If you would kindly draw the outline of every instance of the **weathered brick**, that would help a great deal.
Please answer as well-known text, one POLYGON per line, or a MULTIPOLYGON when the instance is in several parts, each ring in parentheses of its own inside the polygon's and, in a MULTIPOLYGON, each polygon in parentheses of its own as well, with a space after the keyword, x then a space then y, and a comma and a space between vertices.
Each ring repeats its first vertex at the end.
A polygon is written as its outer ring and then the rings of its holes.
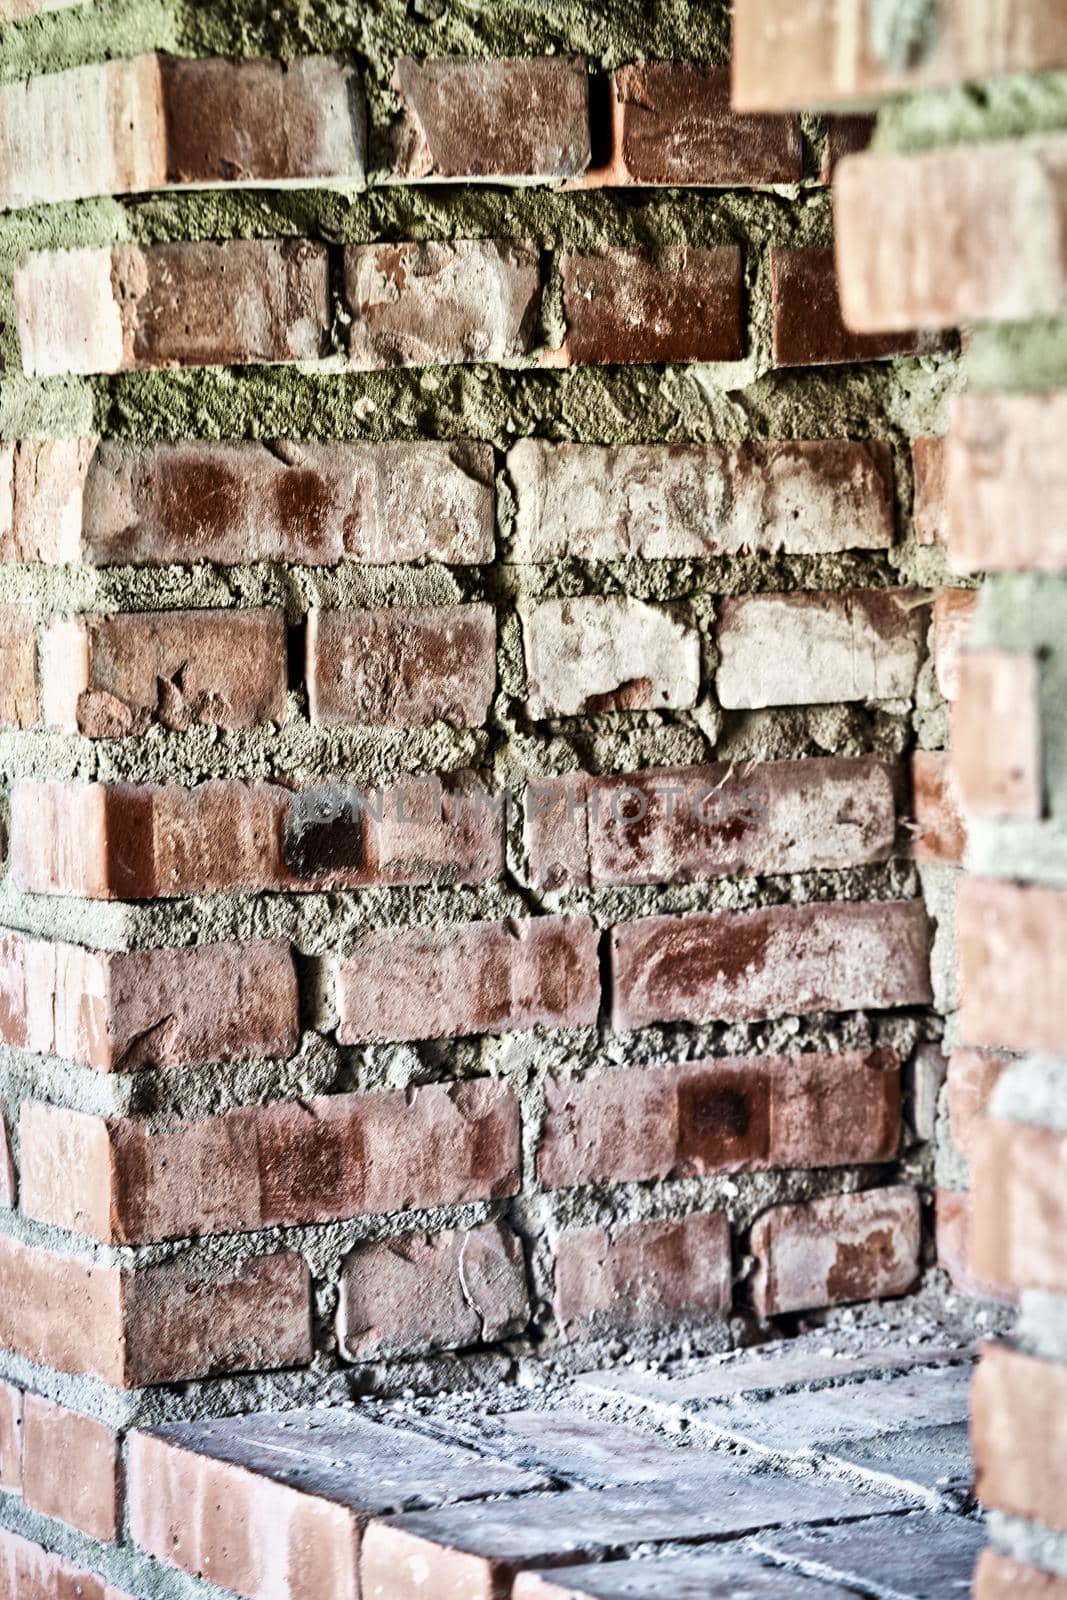
POLYGON ((131 1072, 147 1066, 169 1067, 292 1056, 299 1041, 297 979, 289 946, 280 941, 204 944, 189 948, 100 953, 77 946, 29 940, 16 933, 0 934, 0 1042, 108 1072, 131 1072))
POLYGON ((938 688, 946 701, 953 702, 959 697, 961 659, 980 596, 980 591, 948 588, 936 590, 933 603, 935 666, 938 688))
POLYGON ((222 1232, 237 1232, 491 1199, 516 1192, 519 1183, 518 1110, 512 1091, 482 1079, 452 1084, 424 1085, 411 1092, 394 1090, 243 1107, 156 1134, 140 1119, 99 1117, 29 1101, 21 1109, 21 1197, 24 1214, 109 1242, 128 1244, 222 1232))
POLYGON ((22 1453, 21 1449, 23 1396, 21 1390, 0 1380, 0 1490, 13 1493, 21 1493, 22 1481, 22 1453))
POLYGON ((700 684, 700 640, 686 613, 628 598, 591 596, 544 601, 526 606, 522 612, 529 713, 535 717, 630 710, 689 707, 696 703, 700 684))
POLYGON ((719 603, 717 635, 720 659, 715 685, 722 705, 737 708, 911 698, 922 661, 929 622, 928 597, 918 590, 852 589, 822 593, 796 591, 779 594, 754 594, 725 598, 719 603))
MULTIPOLYGON (((774 248, 770 250, 773 360, 776 366, 786 368, 845 364, 927 354, 940 347, 940 336, 916 333, 905 324, 901 332, 856 331, 847 311, 843 314, 833 250, 821 248, 774 248)), ((839 169, 838 184, 850 164, 846 161, 839 169)))
POLYGON ((962 993, 961 1034, 964 1043, 982 1048, 1060 1052, 1067 1026, 1067 892, 1000 881, 965 878, 959 889, 958 928, 962 993))
POLYGON ((392 130, 392 178, 421 182, 456 179, 516 182, 573 178, 583 172, 590 161, 589 78, 584 58, 571 56, 489 59, 469 57, 417 58, 406 56, 398 60, 391 83, 401 103, 401 116, 392 130))
POLYGON ((554 1309, 564 1339, 620 1331, 646 1330, 727 1314, 732 1299, 732 1265, 729 1221, 723 1213, 696 1213, 679 1220, 642 1222, 566 1230, 557 1238, 554 1309))
MULTIPOLYGON (((226 566, 254 560, 283 560, 315 566, 347 562, 378 564, 433 559, 458 564, 489 562, 496 542, 492 447, 474 441, 423 442, 281 442, 277 444, 190 442, 138 448, 119 441, 77 441, 53 474, 71 508, 60 553, 41 555, 42 541, 23 536, 24 559, 70 560, 98 565, 207 562, 226 566)), ((35 502, 30 496, 15 508, 15 545, 35 502)), ((0 559, 5 553, 0 525, 0 559)))
POLYGON ((922 545, 948 545, 949 533, 946 482, 946 446, 943 438, 923 436, 914 440, 911 447, 914 487, 913 517, 917 542, 922 545))
POLYGON ((952 707, 952 761, 964 809, 972 817, 989 819, 1012 818, 1039 819, 1043 811, 1043 779, 1041 747, 1040 664, 1036 655, 1005 651, 967 649, 960 653, 957 680, 957 697, 952 707))
POLYGON ((0 725, 27 728, 37 723, 39 715, 36 626, 33 612, 28 607, 0 606, 0 725))
POLYGON ((93 437, 53 440, 26 440, 0 446, 0 562, 65 564, 81 560, 82 501, 87 472, 97 442, 93 437))
POLYGON ((799 1205, 777 1207, 761 1215, 752 1229, 750 1248, 758 1263, 751 1289, 757 1313, 763 1318, 824 1306, 903 1295, 919 1276, 920 1209, 917 1191, 904 1187, 890 1187, 846 1195, 833 1195, 799 1205))
POLYGON ((651 917, 616 926, 612 932, 613 1024, 617 1029, 639 1028, 658 1021, 754 1020, 812 1012, 875 1009, 930 1003, 929 953, 931 932, 925 908, 919 900, 875 903, 833 903, 777 907, 747 912, 715 912, 651 917))
POLYGON ((196 242, 38 253, 27 256, 15 271, 15 309, 24 372, 30 376, 106 373, 187 366, 237 365, 316 360, 323 352, 329 319, 326 251, 322 246, 302 241, 231 240, 221 244, 196 242))
POLYGON ((403 1235, 361 1248, 348 1256, 343 1263, 337 1334, 342 1355, 353 1361, 379 1360, 494 1342, 520 1333, 530 1316, 522 1244, 515 1234, 498 1224, 490 1224, 469 1230, 427 1235, 403 1235))
POLYGON ((364 178, 365 116, 360 76, 326 58, 302 57, 285 64, 266 60, 187 60, 150 54, 95 63, 0 87, 0 205, 5 208, 148 191, 176 185, 312 185, 335 182, 358 186, 364 178))
POLYGON ((73 1526, 103 1542, 113 1543, 117 1540, 120 1510, 120 1449, 118 1435, 104 1423, 59 1406, 41 1396, 26 1393, 23 1410, 23 1499, 30 1508, 73 1526))
POLYGON ((496 614, 491 604, 399 607, 373 610, 311 611, 307 637, 307 684, 311 722, 329 727, 353 723, 381 726, 421 726, 440 720, 469 728, 484 724, 496 684, 496 614))
POLYGON ((983 1350, 972 1393, 972 1431, 978 1496, 986 1508, 1040 1523, 1059 1532, 1067 1532, 1067 1459, 1063 1446, 1064 1420, 1067 1415, 1067 1364, 1039 1360, 1007 1345, 987 1344, 983 1350))
POLYGON ((894 1052, 878 1050, 835 1055, 806 1054, 789 1057, 738 1057, 642 1069, 629 1066, 592 1073, 579 1080, 550 1078, 546 1081, 546 1107, 538 1158, 539 1179, 548 1189, 588 1183, 708 1176, 714 1173, 778 1168, 826 1167, 896 1159, 901 1127, 900 1065, 894 1052))
POLYGON ((1063 572, 1067 567, 1067 475, 1061 463, 1063 431, 1067 421, 1067 393, 979 393, 959 397, 953 402, 946 454, 949 553, 953 569, 960 572, 1025 571, 1063 572))
POLYGON ((1003 1555, 991 1548, 982 1551, 976 1570, 974 1593, 975 1600, 1067 1600, 1067 1576, 1058 1576, 1003 1555))
POLYGON ((714 1547, 676 1556, 662 1555, 551 1569, 542 1572, 520 1572, 512 1591, 514 1600, 826 1600, 826 1585, 795 1572, 771 1568, 746 1550, 729 1547, 729 1555, 714 1547))
POLYGON ((874 26, 865 0, 808 0, 784 13, 775 0, 737 0, 734 16, 734 88, 737 104, 751 111, 812 108, 1012 72, 1038 71, 1067 66, 1067 20, 1041 0, 1017 0, 1007 9, 997 0, 945 0, 931 26, 921 28, 913 49, 901 51, 891 31, 874 26))
POLYGON ((310 1292, 306 1263, 294 1253, 254 1258, 239 1265, 200 1270, 182 1262, 127 1271, 3 1239, 0 1246, 0 1345, 14 1353, 74 1375, 89 1375, 121 1388, 157 1384, 229 1371, 304 1365, 310 1360, 310 1292))
POLYGON ((936 1240, 938 1265, 947 1272, 954 1290, 969 1297, 1011 1304, 1016 1298, 1013 1290, 1004 1284, 994 1284, 978 1276, 975 1270, 973 1244, 974 1208, 971 1192, 938 1188, 936 1198, 936 1240))
POLYGON ((525 836, 533 883, 549 887, 677 882, 735 874, 785 873, 860 864, 885 859, 894 847, 896 815, 892 770, 876 758, 806 760, 737 765, 718 762, 695 768, 663 768, 603 778, 580 773, 536 782, 527 791, 525 836))
POLYGON ((986 1112, 995 1087, 1008 1063, 1007 1058, 979 1050, 956 1048, 949 1055, 946 1093, 950 1140, 955 1150, 964 1157, 969 1157, 977 1122, 986 1112))
POLYGON ((939 1045, 925 1043, 917 1048, 912 1059, 906 1085, 906 1108, 911 1131, 920 1142, 932 1141, 936 1137, 939 1102, 948 1069, 948 1062, 939 1045))
POLYGON ((1064 1295, 1067 1289, 1067 1134, 1057 1130, 1030 1126, 987 1115, 975 1122, 970 1137, 974 1209, 973 1230, 973 1259, 976 1272, 989 1282, 1017 1288, 1037 1288, 1064 1295))
POLYGON ((745 352, 742 259, 737 247, 706 248, 683 245, 662 247, 658 252, 609 246, 594 252, 564 254, 561 267, 566 336, 562 349, 551 354, 551 364, 587 365, 674 362, 728 362, 741 359, 745 352))
POLYGON ((614 447, 524 439, 511 448, 506 464, 517 494, 516 560, 547 563, 563 556, 586 560, 647 559, 697 559, 753 552, 818 554, 850 549, 885 549, 894 542, 894 516, 890 450, 884 444, 842 440, 773 442, 759 441, 731 447, 707 445, 631 445, 614 447))
MULTIPOLYGON (((0 1594, 13 1600, 134 1600, 129 1596, 110 1585, 101 1577, 71 1564, 57 1555, 6 1530, 0 1530, 0 1594)), ((60 5, 54 3, 46 9, 58 9, 60 5)))
POLYGON ((931 328, 993 320, 1014 321, 1062 313, 1067 306, 1067 262, 1054 244, 1067 219, 1067 136, 1054 136, 948 146, 909 155, 858 155, 841 162, 834 185, 834 208, 842 307, 847 325, 861 331, 931 328))
POLYGON ((409 242, 346 246, 344 253, 345 296, 352 318, 348 346, 350 365, 365 370, 402 366, 509 361, 530 353, 541 299, 539 253, 530 241, 465 240, 448 242, 409 242))
POLYGON ((499 875, 502 867, 502 816, 462 789, 410 778, 383 790, 360 790, 338 784, 294 793, 269 783, 216 780, 188 789, 173 785, 17 783, 12 788, 12 879, 25 891, 113 899, 143 899, 235 890, 308 890, 323 887, 438 882, 480 882, 499 875))
POLYGON ((826 137, 820 174, 821 182, 829 184, 832 180, 839 162, 846 156, 866 150, 872 141, 877 121, 875 114, 832 114, 825 118, 826 137))
POLYGON ((282 610, 226 610, 59 617, 50 622, 42 647, 43 704, 45 720, 50 727, 95 738, 123 737, 143 733, 152 722, 178 732, 200 723, 232 729, 283 721, 286 708, 286 621, 282 610))
POLYGON ((282 1595, 358 1600, 361 1532, 368 1519, 411 1504, 435 1505, 545 1487, 542 1477, 404 1429, 379 1425, 349 1409, 297 1411, 174 1425, 130 1434, 129 1467, 130 1526, 134 1542, 159 1560, 252 1600, 281 1600, 282 1595))
POLYGON ((357 950, 336 963, 338 1038, 344 1044, 457 1037, 482 1033, 497 1034, 536 1027, 589 1027, 596 1023, 599 1004, 598 932, 587 916, 537 918, 377 933, 363 937, 357 950))
MULTIPOLYGON (((909 1515, 894 1526, 895 1519, 877 1516, 832 1527, 797 1527, 760 1536, 757 1548, 781 1561, 809 1564, 824 1582, 823 1600, 843 1600, 857 1594, 889 1593, 903 1582, 913 1595, 948 1600, 967 1600, 976 1559, 987 1537, 984 1527, 972 1519, 931 1511, 909 1515), (908 1540, 907 1552, 902 1551, 902 1539, 908 1540)), ((927 1487, 919 1481, 943 1450, 945 1465, 955 1464, 965 1447, 959 1434, 952 1434, 947 1452, 941 1442, 945 1435, 928 1428, 861 1441, 844 1460, 850 1466, 856 1456, 860 1470, 874 1470, 906 1490, 927 1487)), ((779 1566, 777 1572, 787 1580, 793 1576, 793 1569, 779 1566)), ((865 1391, 857 1390, 857 1409, 864 1407, 865 1391)), ((970 1480, 961 1480, 958 1492, 966 1494, 970 1480)), ((946 1489, 956 1490, 956 1483, 943 1480, 946 1489)))
POLYGON ((912 775, 915 830, 912 849, 915 860, 923 864, 958 865, 963 861, 967 835, 952 758, 945 752, 916 751, 912 758, 912 775))
POLYGON ((615 154, 610 182, 627 182, 644 186, 671 185, 726 187, 797 183, 802 175, 802 142, 798 118, 738 115, 731 106, 729 68, 700 66, 685 62, 637 62, 614 73, 613 113, 615 154))

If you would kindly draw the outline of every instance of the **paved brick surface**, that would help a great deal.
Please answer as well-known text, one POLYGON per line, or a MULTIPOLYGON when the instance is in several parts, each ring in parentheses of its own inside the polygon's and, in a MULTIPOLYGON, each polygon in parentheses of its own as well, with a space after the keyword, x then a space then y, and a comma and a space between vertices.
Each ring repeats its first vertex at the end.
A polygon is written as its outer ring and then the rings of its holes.
POLYGON ((798 1563, 810 1573, 861 1587, 863 1593, 906 1596, 908 1600, 941 1600, 970 1594, 973 1569, 984 1540, 980 1524, 957 1518, 922 1516, 896 1521, 873 1520, 842 1528, 795 1531, 759 1540, 760 1548, 798 1563))

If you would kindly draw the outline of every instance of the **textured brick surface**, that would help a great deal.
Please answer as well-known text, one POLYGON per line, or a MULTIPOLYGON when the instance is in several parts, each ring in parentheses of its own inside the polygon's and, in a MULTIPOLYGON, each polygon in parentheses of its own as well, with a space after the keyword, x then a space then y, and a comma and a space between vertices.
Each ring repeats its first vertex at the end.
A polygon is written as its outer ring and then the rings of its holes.
POLYGON ((914 483, 914 498, 913 513, 917 543, 924 545, 947 545, 949 536, 946 488, 946 457, 945 441, 939 437, 924 436, 914 440, 911 447, 914 483))
POLYGON ((830 1305, 902 1295, 913 1285, 919 1275, 920 1215, 918 1194, 910 1188, 892 1187, 854 1195, 832 1196, 798 1205, 778 1207, 762 1215, 753 1227, 750 1248, 758 1263, 752 1289, 756 1312, 764 1317, 830 1305))
POLYGON ((729 1311, 732 1294, 732 1271, 729 1221, 723 1213, 695 1214, 676 1221, 653 1221, 566 1230, 557 1239, 554 1308, 564 1338, 572 1339, 588 1334, 657 1328, 680 1322, 700 1322, 729 1311))
POLYGON ((23 1600, 98 1600, 134 1600, 131 1596, 106 1583, 104 1579, 15 1534, 3 1529, 0 1533, 0 1593, 23 1600))
POLYGON ((956 1048, 949 1055, 946 1095, 950 1138, 955 1149, 964 1156, 969 1155, 977 1121, 986 1111, 994 1089, 1008 1063, 1006 1058, 985 1051, 956 1048))
POLYGON ((0 727, 28 728, 37 722, 39 713, 36 628, 33 612, 24 607, 0 606, 0 727))
POLYGON ((529 353, 540 302, 539 258, 536 247, 528 242, 461 240, 450 243, 427 242, 347 246, 344 253, 345 296, 352 316, 348 347, 351 366, 361 369, 510 360, 529 353))
POLYGON ((934 595, 933 610, 935 649, 935 664, 938 688, 946 701, 953 702, 958 698, 962 655, 979 600, 979 591, 947 588, 938 590, 934 595))
MULTIPOLYGON (((938 347, 939 338, 912 332, 906 322, 899 333, 888 334, 879 331, 882 327, 899 325, 882 323, 856 324, 846 308, 843 315, 833 250, 820 248, 794 249, 775 247, 770 251, 773 359, 777 367, 790 368, 863 362, 928 353, 938 347), (871 330, 857 333, 856 326, 871 330)), ((846 162, 839 171, 848 171, 846 162)))
POLYGON ((895 1519, 878 1518, 834 1528, 809 1528, 762 1535, 758 1548, 797 1563, 835 1587, 825 1589, 824 1600, 860 1592, 907 1593, 910 1600, 964 1600, 970 1596, 973 1567, 986 1537, 980 1524, 960 1518, 927 1514, 913 1517, 895 1525, 895 1519), (901 1549, 906 1540, 907 1556, 901 1549))
POLYGON ((27 1393, 23 1402, 23 1499, 33 1509, 71 1525, 103 1542, 115 1542, 118 1535, 120 1453, 118 1436, 102 1422, 61 1407, 40 1396, 27 1393))
POLYGON ((969 1143, 974 1197, 973 1258, 976 1273, 989 1282, 1015 1288, 1035 1288, 1061 1294, 1067 1293, 1067 1133, 1013 1122, 987 1115, 974 1124, 969 1143))
POLYGON ((721 658, 715 682, 721 704, 733 708, 847 701, 905 699, 912 694, 924 652, 929 619, 928 600, 919 590, 849 590, 826 593, 759 594, 727 598, 720 603, 717 638, 721 658))
POLYGON ((952 757, 946 752, 916 751, 912 759, 913 800, 916 831, 913 842, 913 853, 916 860, 924 864, 957 865, 962 864, 966 843, 966 830, 952 757))
POLYGON ((963 1043, 993 1049, 1060 1051, 1067 1022, 1067 893, 982 879, 964 879, 959 893, 958 920, 962 1001, 961 1030, 963 1043))
POLYGON ((531 181, 572 178, 583 172, 590 160, 589 81, 585 60, 575 56, 533 57, 520 59, 430 58, 401 57, 391 80, 401 104, 401 117, 393 129, 393 177, 421 182, 452 179, 531 181))
POLYGON ((492 605, 433 606, 356 611, 312 611, 308 625, 307 680, 311 721, 321 725, 420 726, 440 720, 468 728, 484 724, 496 682, 496 614, 492 605))
POLYGON ((326 252, 313 243, 233 240, 225 243, 186 243, 38 253, 26 257, 15 273, 16 322, 25 374, 37 377, 193 366, 240 365, 314 360, 321 355, 329 321, 326 252))
POLYGON ((991 1549, 983 1551, 976 1570, 974 1594, 976 1600, 1067 1600, 1067 1576, 1058 1576, 1002 1555, 991 1549))
POLYGON ((607 247, 597 252, 565 254, 561 264, 566 335, 563 351, 554 358, 574 365, 667 362, 730 362, 745 355, 741 251, 733 247, 707 248, 671 245, 656 252, 607 247))
POLYGON ((19 1389, 5 1382, 0 1381, 0 1491, 21 1493, 22 1477, 22 1454, 21 1449, 23 1396, 19 1389))
POLYGON ((922 902, 903 901, 874 904, 832 904, 772 908, 750 912, 718 912, 649 917, 616 927, 612 932, 613 1022, 618 1029, 638 1028, 657 1021, 750 1020, 811 1012, 873 1009, 930 1003, 929 924, 922 902))
POLYGON ((511 1091, 485 1080, 364 1094, 325 1096, 238 1109, 157 1134, 137 1119, 107 1119, 27 1101, 22 1108, 22 1205, 26 1214, 114 1243, 134 1243, 206 1233, 241 1231, 481 1200, 514 1193, 518 1186, 518 1107, 511 1091))
POLYGON ((1040 665, 1036 655, 996 650, 964 650, 959 659, 957 696, 952 709, 952 759, 963 804, 968 814, 981 818, 1040 818, 1042 811, 1042 783, 1040 684, 1040 665))
POLYGON ((55 440, 25 440, 0 446, 0 562, 44 562, 55 564, 79 561, 81 548, 82 498, 87 471, 97 442, 93 437, 55 440))
POLYGON ((538 1165, 541 1182, 551 1189, 575 1184, 705 1176, 711 1173, 891 1161, 897 1154, 900 1136, 900 1062, 891 1051, 865 1053, 807 1054, 790 1057, 739 1057, 653 1068, 622 1067, 591 1073, 579 1080, 549 1078, 538 1165))
POLYGON ((1063 1445, 1064 1419, 1067 1414, 1067 1365, 1033 1358, 1004 1344, 985 1345, 974 1384, 972 1403, 972 1436, 975 1454, 977 1494, 986 1508, 1034 1521, 1059 1532, 1067 1532, 1067 1460, 1063 1445))
POLYGON ((590 560, 699 558, 759 551, 817 554, 840 550, 888 548, 895 536, 889 452, 883 444, 857 444, 847 440, 762 442, 725 448, 711 445, 630 445, 614 447, 524 439, 510 449, 506 463, 518 497, 515 554, 520 561, 547 562, 564 555, 590 560))
POLYGON ((936 1195, 936 1237, 937 1263, 948 1275, 953 1289, 959 1293, 974 1298, 1010 1304, 1016 1297, 1009 1285, 993 1283, 979 1276, 975 1268, 974 1253, 974 1206, 972 1193, 966 1191, 938 1188, 936 1195))
POLYGON ((526 607, 522 619, 527 675, 527 704, 532 717, 614 711, 688 707, 696 703, 700 679, 700 650, 698 634, 683 613, 633 599, 595 596, 545 601, 526 607))
POLYGON ((342 1043, 453 1037, 481 1033, 502 1033, 534 1027, 581 1027, 595 1024, 599 1001, 598 935, 591 921, 584 917, 541 917, 528 920, 474 924, 457 928, 421 928, 365 936, 356 953, 339 961, 337 971, 338 1036, 342 1043))
POLYGON ((522 1331, 530 1316, 522 1245, 516 1235, 495 1223, 466 1231, 451 1231, 430 1235, 406 1235, 361 1248, 347 1257, 342 1271, 338 1334, 342 1354, 352 1361, 389 1358, 494 1342, 522 1331))
POLYGON ((1067 482, 1062 461, 1061 444, 1067 411, 1067 393, 977 394, 960 396, 953 402, 946 455, 950 558, 955 569, 962 572, 1009 571, 1063 572, 1067 567, 1067 482))
POLYGON ((728 1553, 712 1550, 680 1555, 609 1562, 519 1575, 513 1590, 514 1600, 792 1600, 827 1600, 826 1585, 792 1571, 776 1570, 748 1553, 730 1549, 728 1553))
POLYGON ((51 621, 42 646, 44 718, 50 727, 96 738, 122 737, 142 733, 153 721, 178 732, 200 723, 231 729, 284 720, 286 701, 286 637, 284 613, 280 610, 207 612, 165 612, 118 616, 60 617, 51 621))
MULTIPOLYGON (((77 441, 53 467, 47 482, 64 508, 62 548, 42 559, 64 559, 102 565, 208 561, 221 566, 256 560, 285 560, 318 566, 337 562, 392 563, 432 559, 460 564, 490 561, 494 551, 493 455, 489 446, 475 442, 412 442, 352 443, 280 442, 269 449, 254 443, 179 443, 140 448, 114 441, 77 441)), ((51 501, 39 490, 15 508, 15 547, 36 554, 43 544, 31 538, 33 507, 48 511, 51 501)), ((0 527, 0 557, 5 551, 0 527)))

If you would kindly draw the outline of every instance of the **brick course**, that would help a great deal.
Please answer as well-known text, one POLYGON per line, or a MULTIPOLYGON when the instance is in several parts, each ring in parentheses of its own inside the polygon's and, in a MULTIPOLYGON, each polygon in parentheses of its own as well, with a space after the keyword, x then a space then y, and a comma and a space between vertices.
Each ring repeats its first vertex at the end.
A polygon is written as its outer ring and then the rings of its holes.
POLYGON ((898 1187, 824 1198, 795 1206, 784 1206, 765 1213, 753 1227, 750 1248, 758 1263, 752 1289, 756 1311, 763 1317, 836 1304, 901 1295, 914 1285, 919 1273, 920 1220, 918 1195, 912 1188, 898 1187))
POLYGON ((569 1230, 561 1234, 556 1244, 555 1311, 564 1338, 573 1339, 599 1333, 654 1329, 674 1323, 706 1320, 729 1310, 733 1293, 729 1222, 724 1214, 694 1214, 678 1221, 656 1221, 569 1230))

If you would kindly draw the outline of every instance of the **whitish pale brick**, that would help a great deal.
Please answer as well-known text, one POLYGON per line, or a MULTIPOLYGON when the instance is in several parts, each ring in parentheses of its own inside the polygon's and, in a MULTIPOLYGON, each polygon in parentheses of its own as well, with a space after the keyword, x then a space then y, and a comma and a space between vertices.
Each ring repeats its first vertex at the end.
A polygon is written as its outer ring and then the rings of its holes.
POLYGON ((549 600, 524 608, 522 619, 527 675, 527 704, 532 717, 612 711, 691 707, 697 700, 700 683, 700 641, 695 629, 682 613, 636 600, 593 596, 561 600, 549 600))
POLYGON ((54 440, 26 440, 0 446, 0 562, 65 564, 79 562, 82 552, 82 505, 86 476, 98 441, 92 437, 54 440))
POLYGON ((933 606, 935 665, 938 688, 946 701, 954 702, 959 696, 961 658, 980 597, 980 590, 945 588, 935 592, 933 606))
POLYGON ((311 721, 319 725, 423 726, 441 720, 466 728, 483 725, 496 684, 496 616, 494 606, 472 604, 452 606, 402 606, 369 610, 314 610, 309 617, 307 637, 307 685, 311 721))
POLYGON ((964 650, 959 657, 956 699, 952 707, 952 762, 965 812, 975 817, 990 819, 1011 818, 1040 819, 1043 807, 1043 776, 1040 690, 1041 667, 1037 655, 999 650, 964 650))
POLYGON ((946 454, 949 554, 954 569, 961 572, 1024 571, 1064 572, 1067 568, 1067 473, 1062 446, 1067 420, 1067 392, 1007 394, 979 393, 957 397, 952 408, 946 454))
POLYGON ((1023 886, 1012 882, 966 878, 961 885, 958 904, 958 928, 962 993, 962 1042, 983 1048, 1061 1052, 1067 1024, 1067 893, 1059 890, 1023 886))

